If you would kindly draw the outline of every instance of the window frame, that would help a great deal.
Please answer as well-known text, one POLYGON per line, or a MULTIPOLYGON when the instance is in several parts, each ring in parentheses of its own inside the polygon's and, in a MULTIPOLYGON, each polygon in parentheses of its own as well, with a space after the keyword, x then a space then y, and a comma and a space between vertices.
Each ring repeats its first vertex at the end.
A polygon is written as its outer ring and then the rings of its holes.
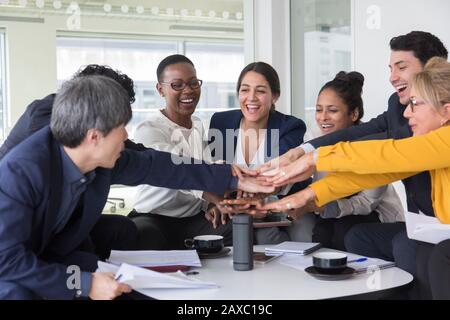
MULTIPOLYGON (((243 68, 245 65, 245 48, 244 39, 222 38, 197 37, 159 36, 147 36, 132 34, 116 34, 92 32, 71 32, 59 31, 56 35, 56 51, 58 47, 58 39, 85 39, 90 40, 95 39, 110 40, 143 41, 165 43, 173 43, 177 51, 173 53, 186 54, 186 44, 192 43, 197 44, 202 43, 223 45, 224 44, 229 44, 235 46, 241 46, 242 48, 243 68)), ((214 107, 203 107, 199 106, 196 110, 196 113, 205 112, 218 112, 236 109, 239 108, 238 103, 236 108, 224 107, 220 108, 214 107)), ((150 114, 159 110, 159 108, 154 108, 150 109, 146 108, 140 108, 133 106, 133 113, 141 114, 146 113, 150 114)), ((140 92, 136 92, 137 96, 142 94, 140 92)), ((134 81, 140 83, 143 81, 134 81)))
POLYGON ((2 113, 1 125, 2 125, 0 132, 0 146, 6 137, 6 131, 8 123, 9 111, 8 107, 7 86, 6 76, 7 74, 6 70, 7 66, 6 59, 6 30, 1 28, 0 29, 0 73, 1 102, 2 102, 0 106, 2 113))

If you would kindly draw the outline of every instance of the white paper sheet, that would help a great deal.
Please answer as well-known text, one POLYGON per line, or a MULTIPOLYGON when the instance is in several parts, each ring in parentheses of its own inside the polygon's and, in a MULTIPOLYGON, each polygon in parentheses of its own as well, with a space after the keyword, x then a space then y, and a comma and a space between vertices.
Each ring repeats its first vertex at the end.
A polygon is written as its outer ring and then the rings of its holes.
POLYGON ((405 218, 408 238, 412 239, 417 240, 429 243, 436 244, 444 240, 450 239, 450 224, 442 224, 437 218, 415 213, 409 212, 405 212, 405 218))
POLYGON ((98 271, 103 272, 114 272, 116 269, 115 277, 118 281, 129 285, 134 289, 162 289, 160 288, 169 289, 194 288, 218 288, 217 284, 210 282, 205 282, 190 276, 186 275, 180 271, 173 273, 161 273, 123 263, 120 267, 99 261, 98 264, 98 271))

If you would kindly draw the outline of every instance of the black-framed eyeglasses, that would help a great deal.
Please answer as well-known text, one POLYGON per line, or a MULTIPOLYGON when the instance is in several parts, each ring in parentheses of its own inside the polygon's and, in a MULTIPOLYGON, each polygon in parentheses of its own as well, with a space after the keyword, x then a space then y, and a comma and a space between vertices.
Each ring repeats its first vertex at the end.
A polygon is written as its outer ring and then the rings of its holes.
POLYGON ((409 100, 409 105, 411 109, 411 110, 413 113, 417 110, 415 108, 418 106, 426 104, 425 103, 425 101, 416 100, 418 99, 415 97, 410 97, 409 100))
POLYGON ((183 82, 185 81, 178 80, 171 82, 160 82, 160 84, 165 84, 170 85, 173 90, 177 91, 181 91, 187 86, 188 86, 192 89, 197 89, 201 87, 203 82, 202 80, 198 79, 193 79, 188 82, 183 82))

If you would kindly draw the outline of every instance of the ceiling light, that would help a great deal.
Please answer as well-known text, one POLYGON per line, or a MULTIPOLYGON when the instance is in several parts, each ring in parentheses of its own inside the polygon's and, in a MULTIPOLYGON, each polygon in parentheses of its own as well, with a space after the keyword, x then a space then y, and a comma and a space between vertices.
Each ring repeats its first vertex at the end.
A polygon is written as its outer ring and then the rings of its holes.
POLYGON ((181 9, 180 12, 181 16, 185 17, 188 16, 189 12, 188 9, 181 9))
POLYGON ((159 11, 159 7, 155 6, 154 5, 151 9, 152 14, 157 15, 158 15, 159 11))
POLYGON ((140 14, 144 13, 144 7, 141 5, 140 5, 136 7, 136 11, 139 15, 140 14))
POLYGON ((57 0, 56 0, 54 1, 53 2, 53 7, 58 10, 59 9, 61 9, 62 5, 61 1, 57 0))
POLYGON ((44 0, 36 0, 36 7, 41 8, 42 8, 46 5, 45 4, 44 0))
POLYGON ((103 8, 105 12, 109 13, 110 11, 111 13, 112 8, 111 4, 110 4, 106 3, 108 4, 104 4, 103 8))

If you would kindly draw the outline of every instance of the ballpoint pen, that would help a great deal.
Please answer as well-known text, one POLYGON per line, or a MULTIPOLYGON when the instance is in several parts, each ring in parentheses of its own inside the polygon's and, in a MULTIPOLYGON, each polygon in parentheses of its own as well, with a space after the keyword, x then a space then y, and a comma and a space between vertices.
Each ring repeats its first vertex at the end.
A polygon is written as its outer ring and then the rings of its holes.
POLYGON ((118 283, 121 278, 122 278, 122 274, 118 274, 120 275, 116 275, 116 277, 114 278, 118 283))
POLYGON ((353 260, 347 261, 347 263, 362 262, 363 262, 368 260, 368 258, 357 258, 359 259, 355 259, 353 260))

